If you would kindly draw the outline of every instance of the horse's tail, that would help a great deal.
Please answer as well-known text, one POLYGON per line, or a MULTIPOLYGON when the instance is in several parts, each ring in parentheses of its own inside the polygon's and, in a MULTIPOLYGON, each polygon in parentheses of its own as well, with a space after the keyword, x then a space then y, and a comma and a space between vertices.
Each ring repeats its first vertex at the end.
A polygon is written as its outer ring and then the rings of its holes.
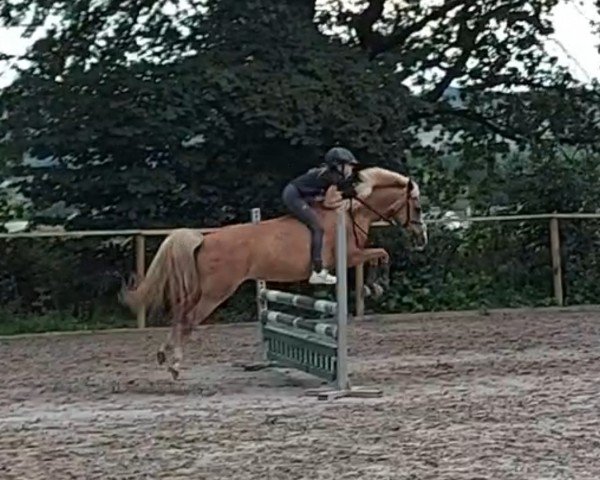
POLYGON ((129 307, 132 311, 137 312, 144 307, 148 312, 152 312, 164 306, 167 301, 171 309, 181 306, 186 307, 187 303, 193 300, 197 301, 200 294, 200 286, 195 257, 196 251, 202 244, 204 237, 200 232, 189 229, 176 229, 162 243, 153 259, 143 280, 132 288, 123 285, 120 295, 121 302, 129 307))

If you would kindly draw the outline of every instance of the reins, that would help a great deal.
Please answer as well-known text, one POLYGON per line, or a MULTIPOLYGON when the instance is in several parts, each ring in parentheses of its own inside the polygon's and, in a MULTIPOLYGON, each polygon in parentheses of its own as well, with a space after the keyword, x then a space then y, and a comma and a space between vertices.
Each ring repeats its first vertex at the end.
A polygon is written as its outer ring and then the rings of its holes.
POLYGON ((407 212, 407 220, 401 227, 406 228, 411 222, 410 209, 408 203, 410 194, 407 186, 407 195, 406 202, 387 217, 376 210, 363 200, 357 197, 350 197, 350 206, 349 213, 353 227, 353 234, 355 238, 355 245, 360 248, 358 238, 356 231, 357 227, 364 235, 366 240, 368 239, 368 233, 363 228, 359 226, 355 220, 352 206, 352 202, 355 200, 377 216, 381 220, 393 226, 398 226, 398 223, 393 216, 404 206, 406 206, 407 212))

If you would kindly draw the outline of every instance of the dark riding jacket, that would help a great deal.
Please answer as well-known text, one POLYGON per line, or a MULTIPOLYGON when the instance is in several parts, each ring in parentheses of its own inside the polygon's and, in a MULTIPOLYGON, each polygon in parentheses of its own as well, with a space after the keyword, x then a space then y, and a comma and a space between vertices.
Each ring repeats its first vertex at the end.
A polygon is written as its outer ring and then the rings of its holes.
POLYGON ((290 183, 295 186, 302 197, 307 201, 321 199, 324 197, 327 190, 331 185, 335 185, 343 194, 350 194, 352 187, 352 178, 348 179, 344 178, 341 172, 324 167, 320 167, 311 169, 305 173, 293 179, 290 183))

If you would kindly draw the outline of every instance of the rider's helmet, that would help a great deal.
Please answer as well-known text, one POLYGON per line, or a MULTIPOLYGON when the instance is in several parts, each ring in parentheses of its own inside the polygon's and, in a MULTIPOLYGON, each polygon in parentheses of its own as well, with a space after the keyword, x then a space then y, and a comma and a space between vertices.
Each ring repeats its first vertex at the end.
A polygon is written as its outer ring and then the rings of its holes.
POLYGON ((327 166, 331 168, 336 168, 345 164, 352 164, 356 165, 358 162, 352 152, 345 148, 341 147, 334 147, 329 150, 325 155, 324 159, 327 166))

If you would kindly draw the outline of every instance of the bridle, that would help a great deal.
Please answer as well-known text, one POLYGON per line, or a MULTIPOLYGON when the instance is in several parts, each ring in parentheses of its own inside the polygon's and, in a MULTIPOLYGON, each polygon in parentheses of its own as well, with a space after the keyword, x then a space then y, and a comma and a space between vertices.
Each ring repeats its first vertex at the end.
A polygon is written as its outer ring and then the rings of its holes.
POLYGON ((416 225, 423 226, 423 221, 415 220, 411 217, 410 200, 413 196, 412 193, 413 189, 413 185, 410 179, 406 189, 406 197, 404 202, 398 207, 392 211, 386 216, 379 212, 362 199, 355 197, 350 197, 350 207, 349 212, 353 227, 353 232, 355 239, 356 246, 359 247, 358 242, 358 236, 356 231, 357 227, 365 237, 365 240, 368 236, 368 233, 361 227, 357 223, 354 218, 352 203, 355 200, 365 207, 372 213, 378 216, 380 220, 385 222, 392 226, 399 226, 399 224, 396 220, 395 217, 402 208, 406 208, 406 220, 402 223, 401 227, 406 229, 411 225, 416 225))

